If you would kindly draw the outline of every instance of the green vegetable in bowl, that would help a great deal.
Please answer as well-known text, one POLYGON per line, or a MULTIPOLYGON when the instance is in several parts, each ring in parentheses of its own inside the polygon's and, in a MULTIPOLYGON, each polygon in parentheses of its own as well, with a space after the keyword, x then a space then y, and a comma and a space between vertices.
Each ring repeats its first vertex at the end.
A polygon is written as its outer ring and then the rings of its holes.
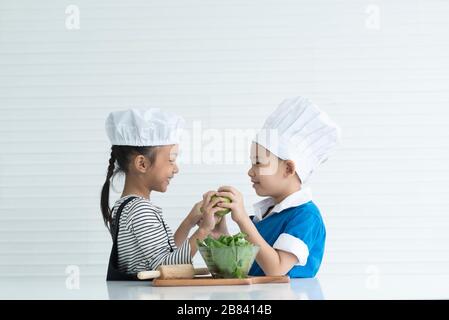
POLYGON ((233 236, 227 236, 223 235, 216 239, 209 236, 203 240, 197 240, 199 250, 211 274, 216 278, 243 278, 247 277, 248 272, 251 267, 260 247, 254 245, 245 239, 247 235, 243 233, 239 233, 233 236))
POLYGON ((203 240, 197 240, 197 242, 198 246, 211 248, 215 247, 238 246, 253 245, 252 243, 246 240, 247 234, 241 232, 233 236, 229 235, 229 236, 222 235, 217 239, 215 239, 210 236, 209 236, 203 240))

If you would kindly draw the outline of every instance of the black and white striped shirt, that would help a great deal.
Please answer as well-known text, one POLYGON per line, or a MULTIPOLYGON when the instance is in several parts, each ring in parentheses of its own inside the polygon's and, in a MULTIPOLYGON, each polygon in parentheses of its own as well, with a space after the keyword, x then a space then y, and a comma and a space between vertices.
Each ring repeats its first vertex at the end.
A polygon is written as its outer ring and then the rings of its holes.
MULTIPOLYGON (((132 274, 146 270, 156 270, 160 265, 175 264, 191 264, 190 247, 189 238, 177 249, 173 235, 169 227, 163 219, 161 209, 143 197, 139 197, 129 202, 124 208, 120 217, 119 225, 118 244, 118 267, 120 271, 132 274), (175 250, 171 251, 170 245, 175 250)), ((129 197, 135 195, 128 195, 116 201, 112 210, 113 219, 115 219, 116 212, 122 202, 129 197)))

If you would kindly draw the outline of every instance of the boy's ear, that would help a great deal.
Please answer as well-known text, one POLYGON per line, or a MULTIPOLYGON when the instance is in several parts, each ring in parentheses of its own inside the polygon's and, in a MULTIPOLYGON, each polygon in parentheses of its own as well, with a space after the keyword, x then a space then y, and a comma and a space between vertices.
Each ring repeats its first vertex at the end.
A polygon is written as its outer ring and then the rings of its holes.
POLYGON ((285 175, 286 177, 297 174, 296 173, 296 168, 295 163, 291 160, 285 160, 285 175))

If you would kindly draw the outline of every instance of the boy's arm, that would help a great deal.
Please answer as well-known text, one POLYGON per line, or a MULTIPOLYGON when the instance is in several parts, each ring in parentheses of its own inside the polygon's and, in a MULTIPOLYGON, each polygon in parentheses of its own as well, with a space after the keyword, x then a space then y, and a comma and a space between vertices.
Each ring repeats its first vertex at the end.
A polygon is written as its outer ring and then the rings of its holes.
POLYGON ((292 267, 298 262, 298 258, 294 254, 284 251, 275 249, 266 242, 260 234, 254 224, 247 215, 242 217, 242 219, 237 222, 240 228, 240 230, 248 235, 248 241, 252 242, 260 247, 256 260, 259 265, 267 276, 283 275, 287 274, 292 267))
POLYGON ((243 203, 243 196, 238 190, 230 186, 223 186, 218 189, 217 195, 230 198, 232 203, 221 202, 217 204, 219 207, 232 209, 231 210, 232 219, 239 225, 240 230, 248 235, 248 240, 260 247, 256 260, 266 275, 284 275, 298 262, 298 258, 293 254, 285 251, 277 250, 270 246, 262 237, 246 212, 243 203))

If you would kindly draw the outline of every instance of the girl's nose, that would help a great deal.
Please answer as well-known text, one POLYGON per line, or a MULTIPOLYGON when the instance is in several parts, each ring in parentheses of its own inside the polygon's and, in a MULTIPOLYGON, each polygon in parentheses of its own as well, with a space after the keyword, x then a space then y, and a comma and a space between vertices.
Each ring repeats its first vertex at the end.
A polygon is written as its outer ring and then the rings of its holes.
POLYGON ((174 166, 174 174, 177 174, 179 172, 179 168, 176 163, 174 166))

